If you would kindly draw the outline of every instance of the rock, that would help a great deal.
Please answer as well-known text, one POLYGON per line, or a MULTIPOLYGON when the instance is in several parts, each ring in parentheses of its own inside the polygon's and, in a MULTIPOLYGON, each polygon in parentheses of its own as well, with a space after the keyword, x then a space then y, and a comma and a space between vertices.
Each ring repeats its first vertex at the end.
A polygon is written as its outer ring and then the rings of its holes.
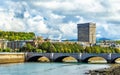
POLYGON ((112 64, 110 68, 106 68, 102 69, 89 71, 90 75, 120 75, 120 71, 119 73, 120 69, 120 65, 116 64, 113 65, 112 64))

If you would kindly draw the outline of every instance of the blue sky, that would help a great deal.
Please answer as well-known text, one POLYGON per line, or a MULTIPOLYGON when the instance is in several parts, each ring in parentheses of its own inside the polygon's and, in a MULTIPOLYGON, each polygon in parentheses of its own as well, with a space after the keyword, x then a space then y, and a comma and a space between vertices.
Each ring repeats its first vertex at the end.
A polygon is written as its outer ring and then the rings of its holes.
POLYGON ((79 23, 92 22, 96 23, 97 27, 96 31, 97 31, 96 35, 98 38, 103 37, 114 39, 120 39, 120 0, 0 0, 0 28, 1 30, 10 31, 24 31, 29 32, 31 31, 36 33, 36 35, 49 36, 58 36, 61 34, 63 39, 77 38, 77 24, 79 23))

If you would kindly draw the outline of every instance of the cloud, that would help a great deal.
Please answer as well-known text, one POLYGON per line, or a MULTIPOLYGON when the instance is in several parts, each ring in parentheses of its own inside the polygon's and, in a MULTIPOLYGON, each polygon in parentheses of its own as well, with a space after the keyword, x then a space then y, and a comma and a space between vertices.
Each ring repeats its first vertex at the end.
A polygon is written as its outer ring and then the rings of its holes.
POLYGON ((8 0, 4 0, 0 2, 0 17, 1 15, 0 22, 0 29, 2 30, 21 31, 32 31, 36 33, 38 35, 57 35, 62 34, 63 38, 68 38, 66 39, 73 38, 77 38, 77 24, 80 23, 88 22, 92 22, 96 23, 97 27, 97 31, 96 36, 99 37, 116 38, 114 39, 119 38, 119 34, 120 30, 119 31, 120 24, 119 18, 120 20, 120 1, 118 0, 98 0, 100 1, 92 0, 50 0, 8 0), (111 36, 112 35, 114 36, 111 36))
POLYGON ((67 24, 63 24, 60 26, 60 30, 64 36, 65 37, 70 38, 72 35, 72 38, 75 38, 77 35, 77 26, 74 24, 76 23, 70 22, 67 24))

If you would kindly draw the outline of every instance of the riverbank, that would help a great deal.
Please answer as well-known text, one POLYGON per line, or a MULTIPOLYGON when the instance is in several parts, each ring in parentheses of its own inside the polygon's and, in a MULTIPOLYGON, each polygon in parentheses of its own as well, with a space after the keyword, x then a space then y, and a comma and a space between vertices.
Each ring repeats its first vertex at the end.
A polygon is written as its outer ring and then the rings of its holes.
POLYGON ((87 73, 85 74, 96 75, 120 75, 120 64, 114 64, 110 65, 110 66, 111 67, 102 69, 95 70, 91 70, 87 73))

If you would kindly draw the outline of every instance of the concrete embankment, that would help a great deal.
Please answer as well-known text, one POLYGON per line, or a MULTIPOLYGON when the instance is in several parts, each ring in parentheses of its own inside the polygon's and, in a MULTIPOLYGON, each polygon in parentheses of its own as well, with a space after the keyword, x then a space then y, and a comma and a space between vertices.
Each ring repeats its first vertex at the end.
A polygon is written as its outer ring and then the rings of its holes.
POLYGON ((9 53, 4 52, 0 53, 0 64, 11 63, 18 63, 26 61, 25 60, 25 54, 23 53, 9 53))
POLYGON ((112 66, 111 64, 109 68, 107 68, 96 70, 89 71, 88 75, 120 75, 120 64, 112 64, 112 66))

